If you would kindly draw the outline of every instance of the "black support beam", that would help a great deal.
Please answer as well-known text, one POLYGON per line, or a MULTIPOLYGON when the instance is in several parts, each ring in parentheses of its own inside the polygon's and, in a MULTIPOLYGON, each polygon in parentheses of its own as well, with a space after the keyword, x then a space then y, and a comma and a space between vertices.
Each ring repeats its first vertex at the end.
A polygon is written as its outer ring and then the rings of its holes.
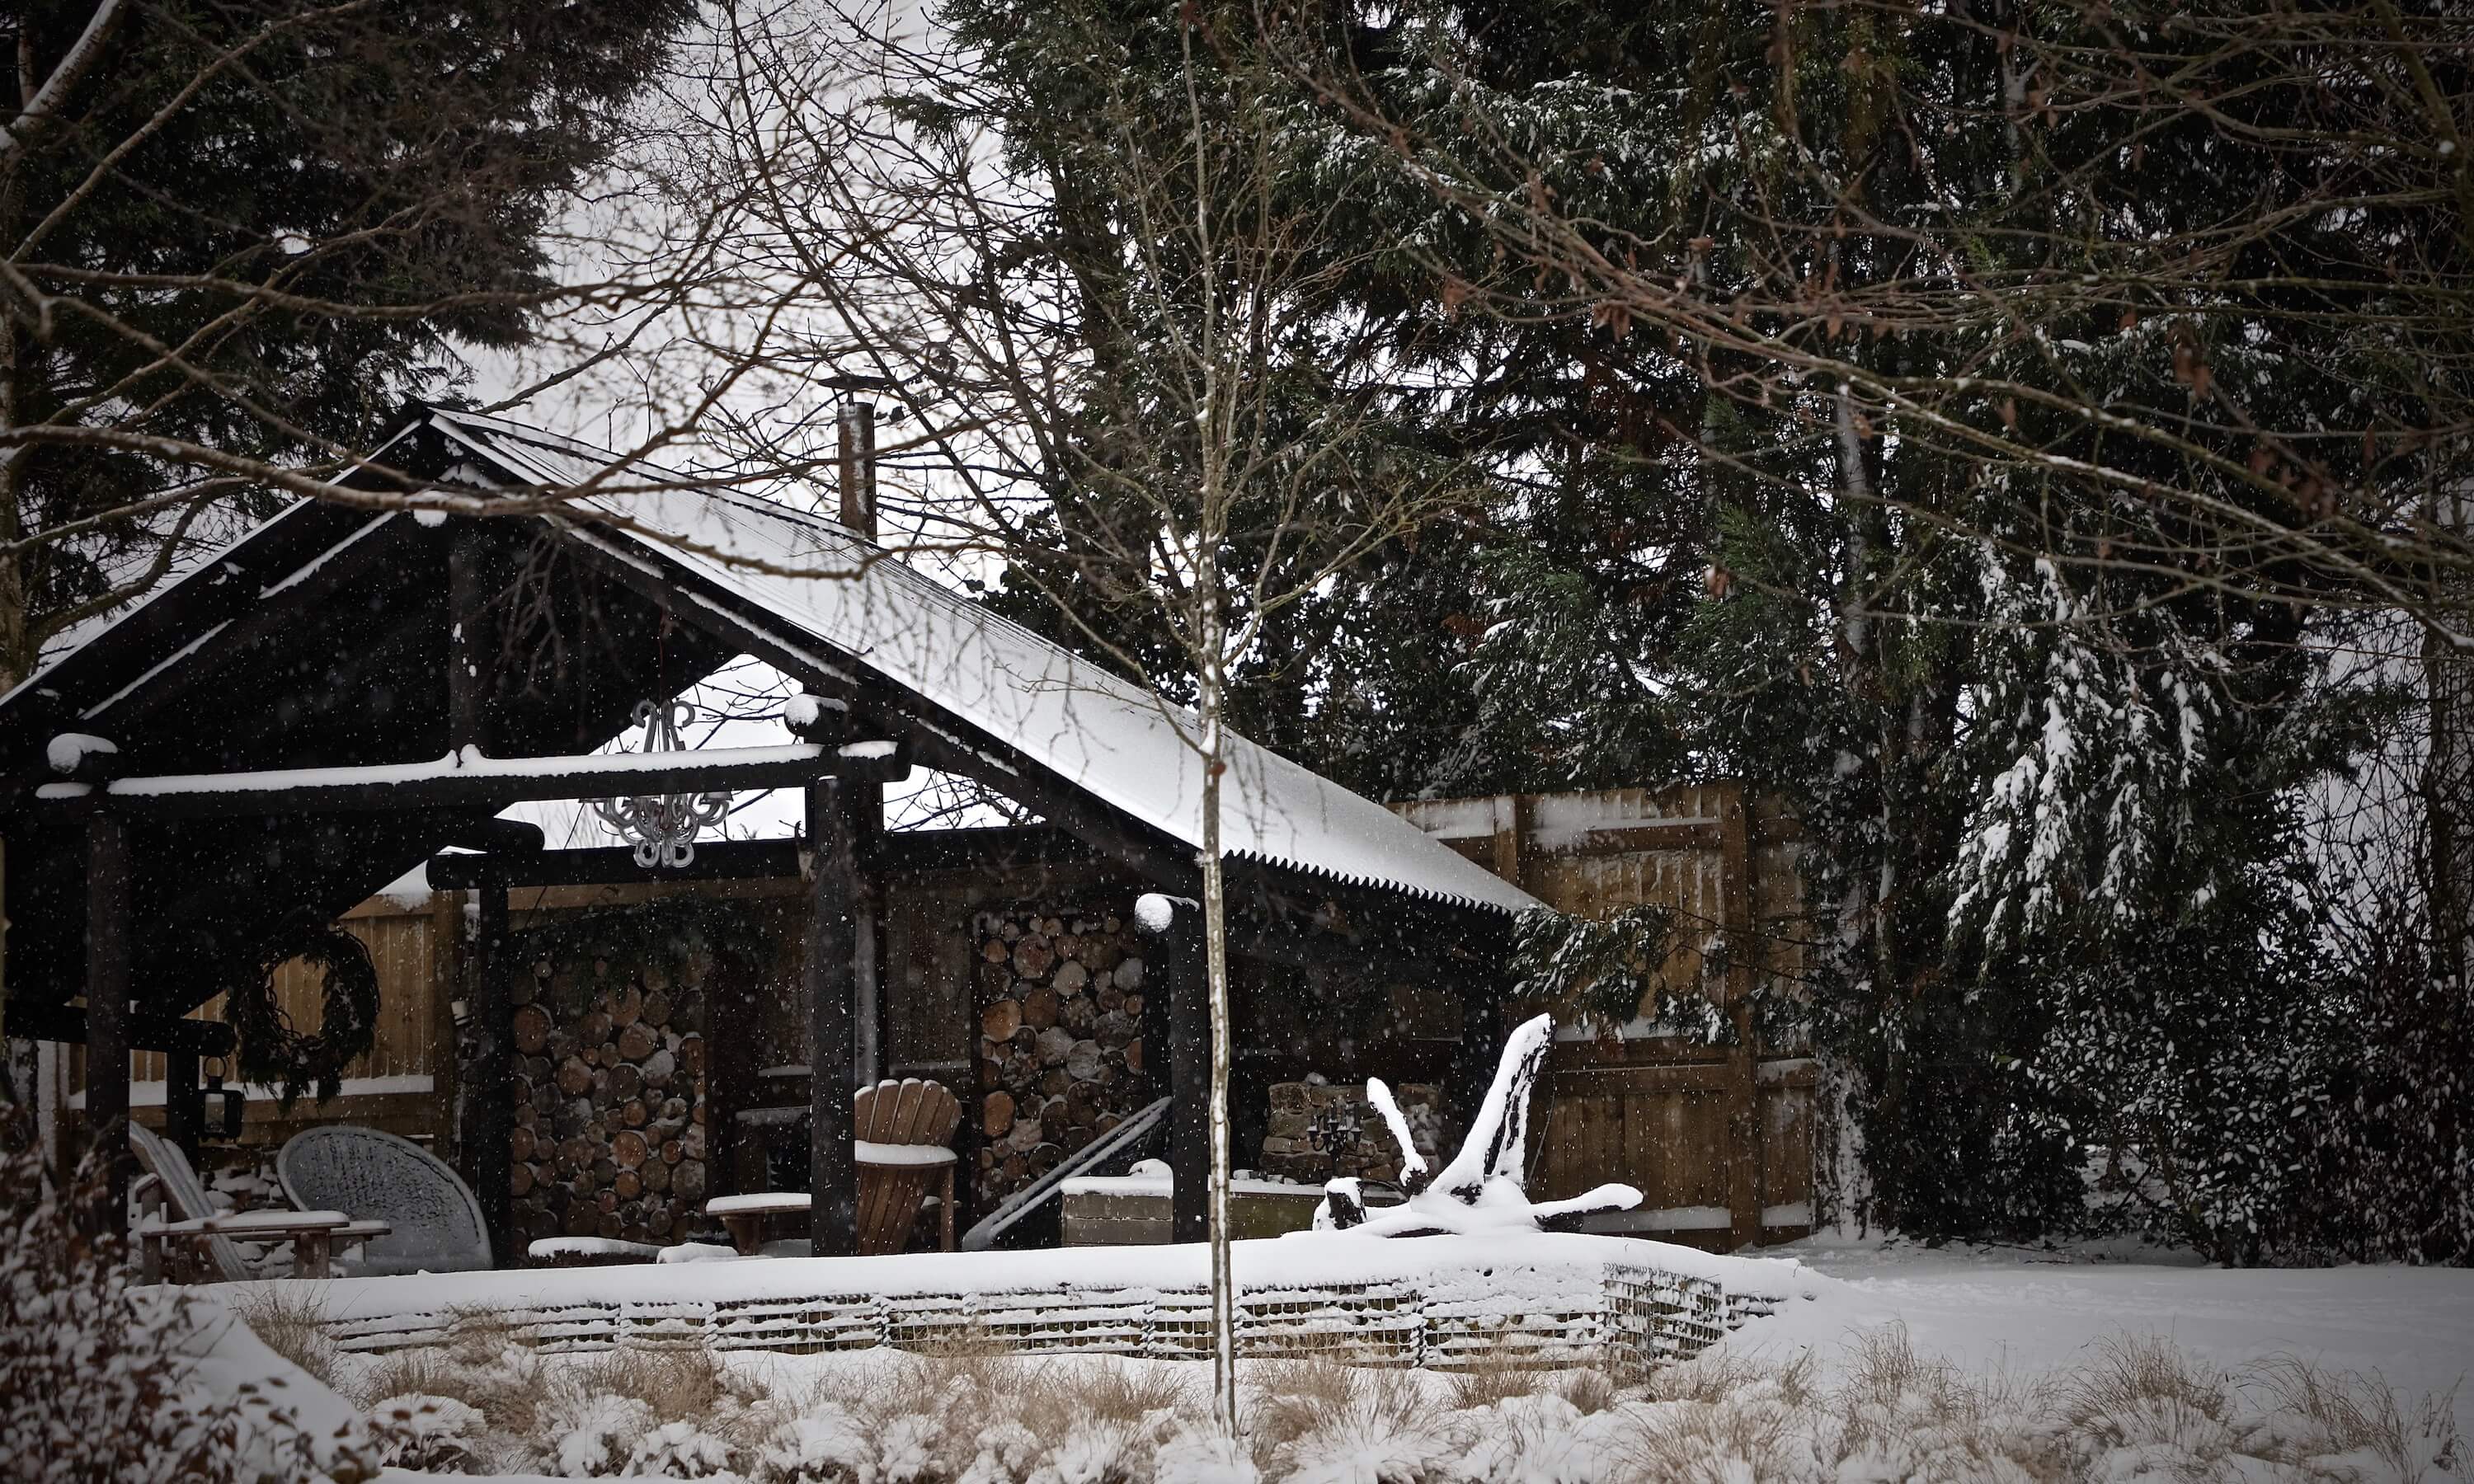
POLYGON ((485 758, 460 768, 437 765, 381 765, 115 779, 99 793, 44 795, 63 803, 107 797, 119 810, 133 816, 175 819, 339 812, 397 812, 423 809, 496 809, 516 802, 606 797, 612 794, 729 792, 804 786, 823 774, 897 781, 908 776, 910 758, 899 743, 854 756, 809 746, 629 755, 648 760, 614 768, 610 758, 485 758))
POLYGON ((449 630, 447 651, 447 716, 449 751, 457 754, 469 747, 487 753, 490 736, 489 705, 494 689, 496 647, 492 641, 493 616, 488 586, 491 550, 488 539, 478 525, 467 524, 456 530, 449 553, 449 630))
MULTIPOLYGON (((789 879, 801 875, 800 842, 788 839, 699 842, 692 861, 685 867, 641 866, 627 847, 609 847, 548 850, 527 855, 438 855, 428 862, 428 882, 437 890, 472 889, 487 870, 499 871, 510 887, 578 886, 702 880, 789 879)), ((878 835, 868 846, 867 864, 885 873, 959 869, 1001 870, 1024 866, 1086 862, 1092 853, 1070 834, 1044 826, 891 832, 878 835)))
MULTIPOLYGON (((237 1039, 230 1026, 222 1022, 132 1014, 125 1023, 125 1041, 130 1049, 185 1053, 195 1056, 230 1057, 237 1039)), ((12 1000, 9 1007, 10 1034, 38 1040, 84 1044, 91 1043, 92 1035, 89 1013, 83 1007, 21 1004, 12 1000)))
POLYGON ((472 1013, 475 1049, 462 1083, 465 1094, 468 1165, 497 1266, 513 1268, 521 1259, 512 1223, 511 1197, 514 1059, 512 972, 507 887, 503 879, 485 879, 477 890, 472 1013))
POLYGON ((131 1090, 129 1028, 131 1019, 133 876, 134 865, 128 823, 109 809, 97 809, 87 818, 86 942, 86 995, 88 1006, 87 1124, 106 1176, 105 1201, 98 1218, 116 1232, 126 1207, 133 1161, 127 1130, 131 1090))
POLYGON ((166 1054, 165 1099, 165 1136, 196 1164, 204 1125, 204 1101, 201 1092, 199 1058, 194 1052, 175 1051, 166 1054))
POLYGON ((813 855, 805 946, 804 986, 810 1009, 812 1252, 816 1256, 845 1256, 857 1251, 857 1202, 855 1150, 857 905, 861 898, 855 788, 847 779, 826 778, 811 787, 808 797, 808 828, 813 855))
POLYGON ((785 879, 799 875, 798 842, 786 840, 698 842, 693 860, 685 867, 642 866, 628 847, 567 849, 516 856, 438 855, 427 864, 427 880, 434 890, 473 889, 484 876, 497 872, 510 887, 578 886, 731 879, 785 879))
MULTIPOLYGON (((1146 1011, 1156 994, 1167 999, 1167 1093, 1173 1100, 1170 1113, 1170 1164, 1173 1176, 1172 1240, 1180 1243, 1201 1242, 1208 1237, 1211 1045, 1203 925, 1199 905, 1186 898, 1162 898, 1171 907, 1167 922, 1143 924, 1158 945, 1159 975, 1146 991, 1146 1011)), ((1146 1045, 1147 1065, 1157 1052, 1146 1045)))

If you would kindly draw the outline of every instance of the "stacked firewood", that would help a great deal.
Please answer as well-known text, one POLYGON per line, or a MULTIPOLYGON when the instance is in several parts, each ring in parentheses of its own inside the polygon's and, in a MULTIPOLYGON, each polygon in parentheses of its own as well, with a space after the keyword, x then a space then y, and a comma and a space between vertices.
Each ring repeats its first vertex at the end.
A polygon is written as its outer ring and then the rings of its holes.
MULTIPOLYGON (((511 1187, 516 1229, 527 1239, 556 1235, 593 1235, 658 1243, 681 1239, 707 1194, 702 987, 646 969, 634 978, 615 977, 608 962, 556 968, 546 961, 515 974, 516 1106, 511 1187)), ((698 979, 691 965, 683 980, 698 979)))
MULTIPOLYGON (((1362 1082, 1349 1081, 1334 1084, 1297 1082, 1273 1084, 1269 1090, 1269 1121, 1255 1167, 1265 1177, 1319 1185, 1335 1177, 1355 1177, 1389 1183, 1398 1182, 1400 1159, 1395 1139, 1369 1099, 1362 1082)), ((1414 1147, 1433 1165, 1439 1162, 1443 1111, 1439 1087, 1406 1083, 1390 1089, 1411 1134, 1414 1147)))
POLYGON ((1144 963, 1128 917, 1119 911, 1070 910, 1052 915, 1025 909, 976 915, 980 1148, 975 1185, 980 1210, 986 1210, 1104 1134, 1152 1096, 1142 1036, 1144 963))

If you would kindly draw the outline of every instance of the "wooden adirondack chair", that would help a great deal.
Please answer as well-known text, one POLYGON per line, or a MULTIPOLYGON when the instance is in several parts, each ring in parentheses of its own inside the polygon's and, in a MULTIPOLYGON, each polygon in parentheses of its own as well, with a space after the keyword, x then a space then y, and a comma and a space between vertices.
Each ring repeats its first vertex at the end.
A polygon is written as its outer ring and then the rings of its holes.
POLYGON ((181 1148, 145 1127, 132 1123, 128 1133, 143 1172, 133 1192, 143 1213, 136 1230, 141 1251, 141 1276, 149 1283, 167 1277, 167 1246, 171 1254, 168 1273, 177 1280, 241 1281, 257 1278, 233 1237, 293 1245, 295 1277, 326 1278, 330 1248, 334 1243, 362 1241, 386 1234, 389 1228, 380 1221, 355 1221, 342 1211, 266 1210, 233 1214, 217 1209, 181 1148))
MULTIPOLYGON (((937 1082, 913 1079, 883 1081, 855 1094, 858 1253, 863 1257, 903 1252, 927 1194, 933 1186, 939 1194, 940 1251, 954 1251, 955 1152, 950 1145, 961 1118, 958 1098, 937 1082)), ((767 1218, 801 1215, 813 1208, 812 1194, 800 1190, 720 1196, 706 1204, 706 1212, 728 1228, 740 1252, 753 1255, 761 1250, 767 1218)))
POLYGON ((912 1079, 884 1081, 857 1094, 855 1114, 856 1161, 858 1167, 858 1250, 861 1256, 902 1252, 932 1185, 939 1195, 939 1251, 954 1251, 955 1153, 951 1146, 960 1119, 960 1103, 953 1092, 936 1082, 912 1079))

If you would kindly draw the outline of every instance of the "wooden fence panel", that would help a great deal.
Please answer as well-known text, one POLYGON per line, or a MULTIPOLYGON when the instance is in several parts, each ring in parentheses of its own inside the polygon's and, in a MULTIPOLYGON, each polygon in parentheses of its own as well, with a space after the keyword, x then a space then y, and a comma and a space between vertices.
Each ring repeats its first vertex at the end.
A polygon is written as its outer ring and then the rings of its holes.
POLYGON ((1568 1020, 1548 1067, 1546 1105, 1533 1134, 1535 1181, 1543 1198, 1566 1197, 1612 1180, 1643 1189, 1641 1209, 1593 1220, 1592 1226, 1730 1248, 1803 1234, 1811 1223, 1811 1062, 1753 1041, 1751 993, 1761 974, 1793 978, 1802 910, 1794 825, 1772 801, 1748 801, 1739 785, 1721 782, 1660 791, 1631 789, 1402 803, 1395 809, 1437 839, 1567 914, 1603 918, 1634 905, 1662 905, 1677 914, 1679 931, 1660 976, 1672 988, 1699 990, 1731 1017, 1734 1044, 1714 1046, 1635 1023, 1587 1038, 1568 1020))
MULTIPOLYGON (((368 945, 380 986, 378 1017, 371 1050, 346 1066, 344 1094, 322 1105, 304 1096, 286 1113, 271 1100, 254 1098, 245 1108, 242 1143, 273 1145, 311 1123, 351 1122, 388 1130, 442 1148, 451 1132, 453 1034, 449 1000, 453 993, 454 936, 462 918, 455 898, 448 893, 421 898, 374 898, 346 914, 339 923, 368 945)), ((277 969, 277 1004, 295 1026, 313 1033, 323 1019, 323 977, 296 961, 277 969)), ((159 1052, 136 1052, 131 1058, 136 1118, 160 1128, 165 1060, 159 1052)), ((225 997, 218 994, 191 1014, 192 1018, 221 1019, 225 997)), ((76 1047, 71 1065, 72 1091, 84 1089, 84 1047, 76 1047)))

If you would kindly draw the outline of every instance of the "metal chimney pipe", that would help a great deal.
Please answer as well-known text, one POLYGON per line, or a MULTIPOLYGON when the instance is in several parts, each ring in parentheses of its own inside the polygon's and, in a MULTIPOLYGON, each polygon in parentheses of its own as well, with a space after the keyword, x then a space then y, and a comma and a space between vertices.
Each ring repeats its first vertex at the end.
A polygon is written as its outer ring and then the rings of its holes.
POLYGON ((839 512, 841 525, 872 540, 878 534, 875 443, 875 405, 870 402, 851 398, 837 405, 839 512))

